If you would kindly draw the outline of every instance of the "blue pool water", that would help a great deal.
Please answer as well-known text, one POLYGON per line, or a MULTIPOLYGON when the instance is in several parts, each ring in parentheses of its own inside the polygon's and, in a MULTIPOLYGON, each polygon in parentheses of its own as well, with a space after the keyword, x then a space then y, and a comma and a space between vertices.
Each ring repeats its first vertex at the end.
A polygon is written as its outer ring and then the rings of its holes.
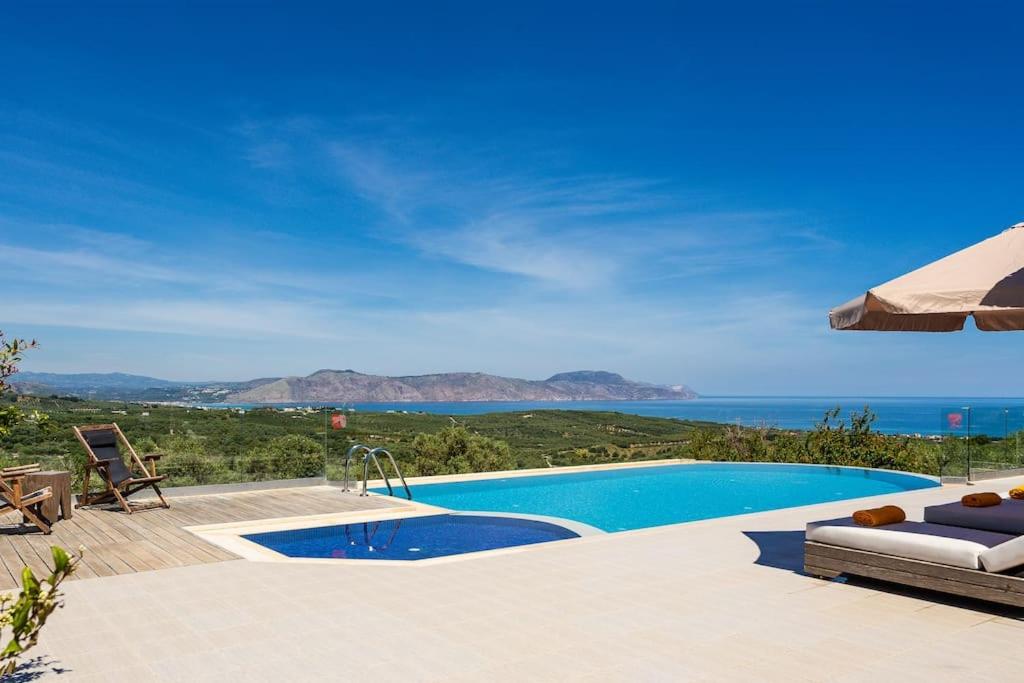
POLYGON ((888 471, 803 465, 711 463, 688 465, 667 465, 418 485, 410 487, 415 501, 457 510, 523 513, 571 519, 611 532, 934 487, 940 484, 924 477, 888 471))
POLYGON ((251 534, 242 537, 290 557, 350 559, 416 560, 553 541, 579 537, 576 533, 562 527, 540 521, 479 515, 442 514, 393 520, 251 534))

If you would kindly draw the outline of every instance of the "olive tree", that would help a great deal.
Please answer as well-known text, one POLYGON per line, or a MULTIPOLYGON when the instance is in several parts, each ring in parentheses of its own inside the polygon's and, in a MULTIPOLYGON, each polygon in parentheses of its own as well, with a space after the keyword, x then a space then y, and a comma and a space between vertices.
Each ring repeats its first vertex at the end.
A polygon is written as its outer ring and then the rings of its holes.
POLYGON ((469 432, 465 427, 459 425, 445 428, 434 434, 421 433, 415 437, 412 446, 415 458, 413 462, 416 475, 426 475, 455 474, 513 469, 516 465, 507 443, 469 432))

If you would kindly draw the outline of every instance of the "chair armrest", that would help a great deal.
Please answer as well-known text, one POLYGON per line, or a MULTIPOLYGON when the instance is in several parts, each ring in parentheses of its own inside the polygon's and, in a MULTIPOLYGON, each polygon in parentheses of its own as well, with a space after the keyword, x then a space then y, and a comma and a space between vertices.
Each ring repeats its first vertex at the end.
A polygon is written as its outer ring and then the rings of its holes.
POLYGON ((143 461, 144 460, 157 460, 163 457, 163 454, 146 454, 142 456, 143 461))
POLYGON ((42 468, 37 464, 14 466, 0 469, 0 479, 7 481, 16 481, 21 479, 28 475, 37 473, 42 468))

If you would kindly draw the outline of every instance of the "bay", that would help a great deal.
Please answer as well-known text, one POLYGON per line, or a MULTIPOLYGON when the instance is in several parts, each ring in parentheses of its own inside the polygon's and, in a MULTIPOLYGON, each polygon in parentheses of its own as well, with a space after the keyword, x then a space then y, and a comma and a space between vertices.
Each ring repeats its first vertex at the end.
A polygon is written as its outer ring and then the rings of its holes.
MULTIPOLYGON (((968 433, 1001 437, 1024 429, 1024 398, 932 397, 782 397, 760 396, 705 396, 693 400, 671 401, 571 401, 549 402, 477 402, 319 403, 336 409, 379 412, 419 412, 457 416, 499 412, 554 410, 612 411, 645 416, 694 420, 749 426, 766 426, 792 430, 812 430, 828 410, 839 407, 844 418, 852 411, 868 407, 878 416, 873 428, 885 433, 930 436, 968 433)), ((205 404, 206 407, 250 409, 260 407, 280 408, 310 406, 310 402, 265 404, 205 404)))

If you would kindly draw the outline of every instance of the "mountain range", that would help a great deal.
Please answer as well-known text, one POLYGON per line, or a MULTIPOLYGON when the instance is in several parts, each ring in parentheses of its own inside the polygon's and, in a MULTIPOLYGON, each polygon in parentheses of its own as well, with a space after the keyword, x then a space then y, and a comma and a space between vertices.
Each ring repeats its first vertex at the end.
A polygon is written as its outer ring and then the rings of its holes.
POLYGON ((480 373, 449 373, 395 377, 365 374, 349 370, 321 370, 305 377, 263 378, 242 382, 180 382, 120 373, 98 374, 69 374, 22 372, 11 380, 16 391, 31 394, 63 394, 99 399, 224 403, 338 402, 562 401, 611 400, 675 400, 696 398, 697 394, 685 385, 666 386, 630 381, 618 374, 604 371, 576 371, 556 374, 544 380, 527 380, 480 373))

